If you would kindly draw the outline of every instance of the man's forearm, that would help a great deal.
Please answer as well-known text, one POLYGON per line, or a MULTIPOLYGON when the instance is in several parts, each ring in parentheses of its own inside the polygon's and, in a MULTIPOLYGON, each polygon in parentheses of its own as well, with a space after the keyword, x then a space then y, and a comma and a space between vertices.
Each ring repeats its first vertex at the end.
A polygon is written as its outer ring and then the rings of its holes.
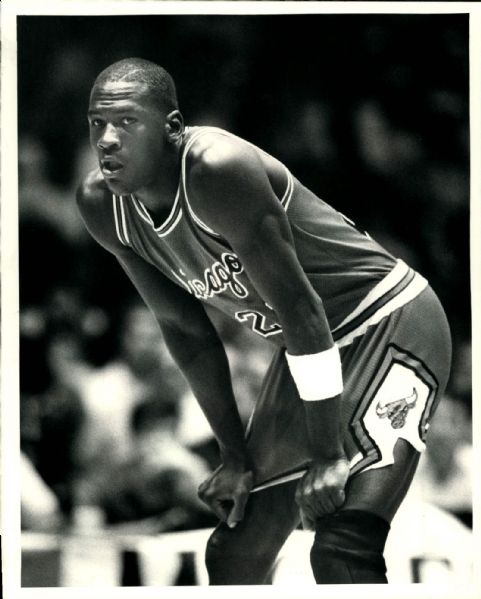
POLYGON ((332 398, 319 401, 303 401, 306 414, 306 421, 308 433, 309 447, 313 458, 319 460, 329 460, 344 456, 340 426, 340 395, 332 398))
POLYGON ((198 356, 182 369, 206 417, 209 422, 219 444, 222 459, 224 463, 233 463, 243 466, 247 465, 247 457, 245 441, 245 434, 234 395, 227 358, 223 346, 211 346, 198 354, 198 356))
POLYGON ((339 355, 334 343, 322 302, 315 294, 305 294, 293 307, 284 319, 283 327, 287 344, 287 357, 291 371, 304 404, 308 434, 309 445, 313 459, 326 460, 334 459, 343 455, 340 426, 340 392, 342 388, 342 374, 339 355))
POLYGON ((220 340, 213 339, 210 343, 204 343, 198 346, 192 341, 176 339, 175 341, 166 336, 166 340, 173 356, 187 380, 210 425, 219 445, 222 461, 240 467, 246 467, 248 463, 245 441, 244 428, 241 421, 232 386, 228 360, 223 346, 220 340))

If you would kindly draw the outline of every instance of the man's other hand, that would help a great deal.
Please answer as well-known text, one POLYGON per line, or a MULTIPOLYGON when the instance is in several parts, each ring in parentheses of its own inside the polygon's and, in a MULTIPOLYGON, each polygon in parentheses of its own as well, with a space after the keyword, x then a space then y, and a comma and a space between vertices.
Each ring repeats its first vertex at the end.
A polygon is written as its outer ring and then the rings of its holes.
POLYGON ((243 519, 245 507, 251 490, 253 485, 253 474, 250 470, 246 471, 240 471, 221 464, 205 482, 200 485, 198 494, 201 500, 211 508, 221 521, 226 522, 229 527, 232 528, 243 519))
POLYGON ((349 474, 349 464, 346 457, 339 457, 331 460, 315 460, 311 465, 299 483, 296 492, 296 501, 300 508, 301 517, 304 528, 314 529, 316 520, 323 515, 333 513, 339 509, 345 501, 345 488, 349 474))

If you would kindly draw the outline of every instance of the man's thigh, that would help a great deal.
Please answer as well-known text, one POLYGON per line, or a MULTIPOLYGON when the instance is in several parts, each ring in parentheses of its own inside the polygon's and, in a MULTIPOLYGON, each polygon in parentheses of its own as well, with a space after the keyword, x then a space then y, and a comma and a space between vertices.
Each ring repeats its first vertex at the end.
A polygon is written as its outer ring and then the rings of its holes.
POLYGON ((431 418, 445 390, 450 367, 451 351, 451 341, 444 313, 432 291, 428 288, 420 296, 373 327, 351 345, 342 349, 343 371, 345 384, 342 400, 342 421, 344 428, 344 441, 346 452, 351 463, 351 476, 378 468, 384 471, 377 478, 382 479, 387 471, 384 467, 400 463, 389 471, 395 477, 401 476, 405 468, 410 469, 418 453, 424 450, 431 418))
POLYGON ((346 500, 341 509, 346 510, 356 510, 376 514, 390 523, 404 498, 414 477, 420 454, 405 440, 399 439, 394 449, 394 463, 381 468, 366 470, 350 478, 346 489, 346 500))
MULTIPOLYGON (((428 287, 419 297, 370 328, 350 345, 341 348, 343 366, 344 390, 342 397, 341 418, 345 451, 350 462, 352 476, 369 469, 382 468, 394 463, 394 451, 399 439, 404 439, 415 449, 406 451, 414 456, 424 448, 429 422, 444 391, 449 373, 451 353, 451 341, 445 315, 434 293, 428 287)), ((256 486, 264 487, 276 480, 287 480, 302 476, 311 459, 307 441, 304 406, 299 397, 283 354, 280 349, 275 355, 267 375, 249 427, 247 440, 250 454, 254 464, 256 486)))

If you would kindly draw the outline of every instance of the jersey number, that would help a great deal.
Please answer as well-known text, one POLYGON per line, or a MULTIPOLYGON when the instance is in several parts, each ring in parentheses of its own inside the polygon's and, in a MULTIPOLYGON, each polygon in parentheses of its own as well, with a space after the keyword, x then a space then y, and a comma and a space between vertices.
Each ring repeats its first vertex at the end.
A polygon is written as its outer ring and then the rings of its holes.
POLYGON ((239 311, 235 313, 235 318, 240 322, 246 322, 250 319, 252 320, 251 327, 254 332, 264 337, 268 337, 279 333, 282 331, 282 327, 276 323, 270 325, 266 325, 266 316, 256 311, 251 311, 247 310, 245 311, 239 311))

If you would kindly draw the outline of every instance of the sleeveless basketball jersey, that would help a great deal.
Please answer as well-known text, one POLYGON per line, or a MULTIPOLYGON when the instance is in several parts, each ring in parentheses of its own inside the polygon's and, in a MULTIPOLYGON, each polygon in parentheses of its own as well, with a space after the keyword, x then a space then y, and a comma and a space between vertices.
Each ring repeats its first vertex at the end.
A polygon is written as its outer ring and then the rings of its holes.
MULTIPOLYGON (((285 166, 281 166, 285 173, 285 190, 277 199, 285 210, 291 227, 297 256, 312 285, 321 297, 334 338, 341 345, 348 342, 368 326, 415 296, 424 288, 426 281, 403 263, 394 258, 364 232, 358 230, 354 223, 313 194, 294 177, 285 166)), ((234 138, 240 143, 247 144, 262 156, 269 156, 263 150, 221 129, 210 127, 187 127, 182 150, 180 181, 172 208, 164 222, 156 226, 148 210, 136 196, 113 196, 113 212, 116 231, 119 240, 189 293, 249 327, 258 334, 280 345, 284 344, 281 327, 272 308, 265 303, 252 284, 241 262, 226 240, 199 218, 189 203, 186 158, 192 145, 203 135, 207 133, 234 138)), ((265 250, 269 259, 276 260, 267 246, 265 250)))

